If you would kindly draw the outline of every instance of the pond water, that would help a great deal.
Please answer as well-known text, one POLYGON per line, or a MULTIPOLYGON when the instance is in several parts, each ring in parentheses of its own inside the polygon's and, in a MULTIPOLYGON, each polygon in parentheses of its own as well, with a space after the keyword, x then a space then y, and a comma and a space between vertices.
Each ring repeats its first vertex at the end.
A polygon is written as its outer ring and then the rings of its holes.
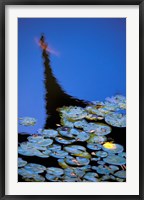
MULTIPOLYGON (((27 36, 29 41, 34 34, 31 30, 28 35, 21 31, 28 29, 27 24, 31 24, 35 31, 37 22, 41 27, 47 22, 54 29, 51 23, 57 24, 61 23, 61 26, 69 26, 70 21, 66 20, 44 20, 19 19, 19 86, 18 141, 18 175, 18 181, 21 182, 29 181, 36 182, 126 182, 126 109, 125 62, 125 21, 117 19, 113 20, 94 20, 90 21, 87 19, 72 20, 70 30, 75 26, 81 25, 81 29, 76 29, 83 32, 86 27, 96 23, 100 28, 103 23, 103 35, 108 24, 118 25, 114 30, 110 27, 111 32, 116 34, 114 41, 110 36, 110 44, 116 42, 123 53, 122 59, 119 57, 114 62, 117 66, 117 68, 106 67, 106 62, 99 66, 105 66, 105 68, 100 69, 90 66, 95 63, 95 60, 89 62, 90 67, 86 67, 82 68, 83 63, 87 62, 85 51, 82 50, 82 64, 76 54, 72 50, 71 55, 78 60, 75 64, 81 64, 79 68, 74 66, 73 70, 66 67, 67 62, 63 64, 64 56, 56 53, 52 54, 49 49, 44 48, 47 44, 43 35, 38 42, 39 48, 35 45, 36 52, 38 59, 35 60, 29 42, 25 43, 27 36), (58 62, 65 67, 57 69, 54 67, 58 62), (30 59, 33 59, 32 68, 22 66, 31 63, 30 59), (26 51, 26 61, 21 58, 26 51), (118 43, 123 39, 122 46, 118 43), (119 34, 120 26, 122 32, 119 34), (28 52, 32 54, 30 58, 28 52)), ((115 56, 120 56, 121 52, 119 49, 115 56)), ((109 52, 113 52, 113 46, 109 52)), ((106 58, 111 57, 111 55, 107 55, 106 58)), ((91 36, 91 31, 87 35, 91 36)), ((73 41, 68 41, 71 45, 73 41)))

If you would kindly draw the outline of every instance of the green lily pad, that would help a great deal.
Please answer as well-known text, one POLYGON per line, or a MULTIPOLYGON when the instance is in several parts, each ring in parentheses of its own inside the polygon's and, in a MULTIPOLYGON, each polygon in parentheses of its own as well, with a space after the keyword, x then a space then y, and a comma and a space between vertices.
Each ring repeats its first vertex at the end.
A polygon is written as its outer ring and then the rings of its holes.
POLYGON ((61 166, 64 170, 65 169, 69 167, 64 160, 65 159, 58 159, 58 163, 60 167, 61 166))
POLYGON ((81 120, 74 122, 74 126, 77 128, 83 129, 86 125, 87 127, 88 122, 87 121, 83 119, 84 120, 81 120))
POLYGON ((109 134, 111 131, 111 127, 105 124, 101 123, 88 123, 87 126, 84 127, 84 131, 88 132, 89 133, 95 133, 96 135, 103 136, 109 134))
POLYGON ((75 142, 75 139, 67 139, 63 137, 59 136, 60 137, 56 137, 55 140, 60 143, 63 144, 70 144, 75 142))
POLYGON ((47 180, 54 182, 60 182, 59 179, 59 177, 51 174, 46 174, 45 176, 47 180))
POLYGON ((96 156, 101 157, 102 157, 102 158, 107 156, 108 155, 107 152, 101 151, 97 151, 96 154, 96 156))
POLYGON ((72 165, 79 166, 88 165, 90 161, 88 160, 90 159, 79 157, 77 157, 75 158, 71 156, 67 156, 65 160, 66 163, 72 165))
POLYGON ((27 126, 34 126, 35 125, 37 120, 35 118, 27 117, 22 117, 24 118, 19 118, 20 122, 20 125, 27 126))
POLYGON ((119 156, 127 158, 126 157, 126 153, 124 152, 122 152, 118 154, 119 156))
POLYGON ((90 143, 88 145, 87 143, 87 148, 91 149, 92 150, 100 150, 101 149, 101 145, 100 144, 90 143))
POLYGON ((64 175, 64 173, 63 169, 55 167, 50 167, 46 169, 47 174, 50 174, 56 176, 61 176, 63 173, 64 175))
POLYGON ((90 143, 94 143, 99 144, 103 143, 108 139, 104 136, 98 136, 94 134, 91 134, 91 135, 88 141, 86 142, 90 143))
POLYGON ((121 171, 117 171, 114 175, 120 178, 121 178, 125 179, 126 177, 126 171, 122 170, 121 171))
POLYGON ((113 153, 114 154, 123 152, 124 149, 122 145, 116 144, 111 144, 114 146, 111 148, 106 148, 105 145, 102 145, 102 149, 107 152, 109 153, 113 153))
POLYGON ((62 150, 57 150, 52 152, 51 151, 50 156, 57 158, 65 158, 68 154, 68 153, 62 150))
POLYGON ((21 158, 18 158, 18 167, 22 167, 26 165, 27 163, 27 161, 25 161, 21 158))
POLYGON ((57 150, 61 150, 62 146, 61 148, 61 145, 57 144, 53 144, 49 146, 48 149, 48 150, 53 151, 57 150))
POLYGON ((73 155, 78 157, 91 158, 91 156, 87 151, 86 153, 86 148, 82 146, 76 145, 69 145, 71 146, 64 147, 65 151, 66 151, 73 155))
POLYGON ((86 148, 82 146, 78 145, 70 145, 65 147, 64 146, 64 150, 72 154, 84 152, 86 151, 86 148))
POLYGON ((30 136, 27 138, 29 142, 33 143, 37 142, 36 143, 45 138, 42 137, 44 136, 33 135, 31 136, 30 136))
POLYGON ((98 174, 93 172, 88 172, 84 175, 84 179, 85 179, 92 182, 98 182, 99 181, 97 177, 98 177, 98 174))
POLYGON ((62 126, 69 127, 69 128, 73 128, 74 127, 74 123, 68 120, 66 117, 62 116, 60 121, 62 126))
POLYGON ((110 114, 105 117, 105 121, 112 126, 117 127, 126 127, 126 115, 125 114, 117 113, 114 113, 110 114))
POLYGON ((109 164, 116 165, 124 165, 126 163, 126 159, 122 157, 115 155, 110 155, 108 156, 102 160, 105 160, 103 161, 109 164))
POLYGON ((66 117, 67 119, 71 121, 75 121, 81 119, 83 119, 87 114, 85 110, 86 109, 84 109, 80 107, 74 106, 71 106, 67 107, 63 107, 59 109, 59 111, 62 115, 62 117, 66 117))
POLYGON ((31 175, 23 176, 23 179, 27 182, 44 182, 45 180, 46 179, 42 176, 38 174, 35 174, 31 175))
POLYGON ((23 168, 29 171, 33 171, 35 173, 43 173, 46 169, 46 167, 42 165, 39 164, 29 163, 23 168))
POLYGON ((42 134, 45 136, 43 137, 54 138, 58 135, 58 132, 55 130, 51 129, 44 129, 42 132, 42 134))
POLYGON ((97 166, 99 167, 93 166, 92 169, 97 171, 97 173, 102 174, 106 174, 107 175, 111 173, 110 169, 102 165, 97 166))

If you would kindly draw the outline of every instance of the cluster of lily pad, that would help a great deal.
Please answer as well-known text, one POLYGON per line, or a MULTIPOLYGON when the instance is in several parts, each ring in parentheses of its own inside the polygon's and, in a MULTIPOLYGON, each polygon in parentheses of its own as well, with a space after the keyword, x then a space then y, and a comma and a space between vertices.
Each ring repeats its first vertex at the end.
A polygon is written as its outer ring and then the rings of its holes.
MULTIPOLYGON (((24 181, 31 181, 42 182, 46 181, 57 182, 96 182, 115 181, 122 182, 126 180, 126 173, 125 169, 126 159, 126 154, 122 145, 107 141, 107 135, 111 133, 112 129, 112 126, 121 127, 126 127, 126 116, 124 112, 120 112, 126 109, 126 102, 125 97, 118 95, 114 96, 116 97, 106 98, 105 102, 93 102, 84 108, 73 106, 59 108, 61 119, 61 123, 57 129, 39 129, 37 134, 33 135, 27 137, 27 141, 20 143, 18 149, 19 156, 18 161, 18 168, 19 166, 18 174, 22 177, 24 181), (20 157, 20 155, 27 156, 36 156, 47 160, 51 157, 56 159, 58 167, 53 166, 49 167, 33 163, 28 163, 20 157), (106 123, 98 122, 104 119, 106 123)), ((37 121, 32 118, 21 118, 21 125, 28 126, 34 125, 37 121)))

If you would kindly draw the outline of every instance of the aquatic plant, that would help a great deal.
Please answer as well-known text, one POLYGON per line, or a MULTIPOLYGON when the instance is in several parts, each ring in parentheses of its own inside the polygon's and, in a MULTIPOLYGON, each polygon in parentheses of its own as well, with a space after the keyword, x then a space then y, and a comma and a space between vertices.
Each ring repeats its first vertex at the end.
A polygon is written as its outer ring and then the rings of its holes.
POLYGON ((27 161, 25 161, 21 158, 18 158, 18 167, 22 167, 26 165, 27 163, 27 161))
POLYGON ((120 156, 116 155, 110 155, 108 156, 102 160, 105 160, 103 161, 109 164, 116 165, 124 165, 126 163, 126 159, 120 156))
POLYGON ((117 113, 114 113, 110 114, 105 117, 105 121, 109 124, 116 127, 126 127, 126 115, 125 114, 117 113))
POLYGON ((37 120, 35 118, 27 117, 22 117, 24 118, 20 118, 19 117, 20 125, 27 126, 34 126, 36 124, 37 120))

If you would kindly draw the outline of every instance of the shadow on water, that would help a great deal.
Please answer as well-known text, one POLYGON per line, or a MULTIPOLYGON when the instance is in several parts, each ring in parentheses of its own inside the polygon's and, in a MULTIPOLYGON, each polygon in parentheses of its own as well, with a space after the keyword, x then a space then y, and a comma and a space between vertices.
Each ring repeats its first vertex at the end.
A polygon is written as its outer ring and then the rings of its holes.
MULTIPOLYGON (((60 118, 59 113, 57 110, 57 108, 65 106, 76 106, 85 107, 87 106, 89 102, 75 98, 66 93, 62 88, 58 82, 52 71, 50 64, 49 53, 47 50, 48 46, 45 42, 45 39, 43 35, 40 40, 40 45, 42 49, 42 55, 44 62, 44 75, 45 79, 44 81, 45 89, 46 95, 45 93, 46 111, 47 117, 45 121, 44 129, 52 128, 54 129, 58 127, 55 125, 60 123, 60 118)), ((112 131, 108 136, 108 141, 112 141, 112 140, 116 143, 123 145, 124 149, 125 152, 126 150, 126 128, 122 128, 112 127, 112 131)), ((59 167, 56 158, 50 157, 46 159, 35 156, 27 156, 19 155, 19 157, 20 157, 29 163, 34 163, 43 165, 47 167, 53 166, 54 167, 59 167)), ((19 143, 27 141, 28 134, 24 133, 20 134, 18 134, 18 141, 19 143)), ((19 182, 23 182, 24 181, 21 176, 18 176, 18 180, 19 182)), ((72 144, 74 144, 81 145, 82 143, 80 142, 76 142, 72 144)), ((102 120, 98 122, 107 123, 103 120, 102 120)), ((86 142, 83 142, 83 144, 86 148, 86 142)), ((90 150, 87 149, 88 153, 90 150)), ((56 140, 55 143, 57 143, 56 140)))

